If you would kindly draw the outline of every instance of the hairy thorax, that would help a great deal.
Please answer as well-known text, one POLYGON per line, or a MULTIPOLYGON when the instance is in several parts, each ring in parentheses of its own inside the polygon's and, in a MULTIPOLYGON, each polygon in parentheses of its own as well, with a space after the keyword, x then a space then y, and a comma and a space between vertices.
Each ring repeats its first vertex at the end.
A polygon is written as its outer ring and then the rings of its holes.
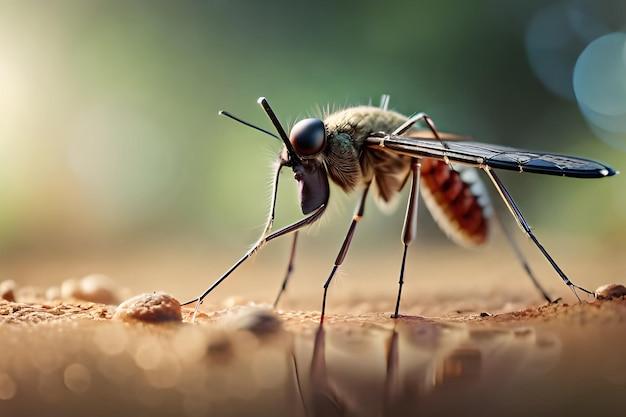
MULTIPOLYGON (((399 113, 369 106, 361 106, 342 110, 328 116, 325 121, 329 143, 321 158, 333 182, 339 185, 347 193, 360 185, 372 183, 374 196, 381 207, 388 207, 406 184, 410 174, 410 158, 382 148, 370 149, 365 146, 365 139, 374 132, 391 133, 408 119, 399 113)), ((459 167, 455 171, 443 161, 424 160, 421 166, 422 183, 421 192, 428 207, 436 221, 451 239, 462 245, 471 246, 483 243, 487 237, 490 206, 486 192, 474 169, 459 167)), ((411 129, 405 134, 408 136, 421 134, 415 129, 411 129)))
POLYGON ((376 152, 368 152, 364 145, 365 139, 372 133, 381 131, 389 133, 406 121, 407 117, 399 113, 370 106, 357 106, 338 111, 326 117, 324 121, 327 131, 329 144, 323 156, 331 179, 345 191, 350 191, 361 184, 375 181, 377 193, 384 201, 388 201, 402 187, 401 183, 408 173, 409 161, 407 157, 395 154, 376 152), (403 177, 397 182, 396 177, 403 177))

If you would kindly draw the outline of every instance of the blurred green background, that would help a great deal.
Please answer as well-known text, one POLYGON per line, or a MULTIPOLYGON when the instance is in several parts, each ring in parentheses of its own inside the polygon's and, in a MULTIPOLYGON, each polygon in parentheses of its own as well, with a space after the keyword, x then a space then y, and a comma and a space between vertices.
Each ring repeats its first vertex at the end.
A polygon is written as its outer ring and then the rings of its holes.
MULTIPOLYGON (((626 167, 626 131, 612 129, 610 139, 586 119, 572 84, 575 61, 593 40, 625 29, 626 4, 622 1, 585 2, 503 1, 371 1, 349 2, 321 1, 18 1, 0 0, 0 251, 4 267, 18 261, 34 267, 36 256, 64 259, 146 246, 173 245, 179 252, 226 253, 214 267, 220 271, 258 235, 267 210, 271 164, 280 147, 276 141, 217 116, 218 109, 226 109, 265 127, 269 124, 255 102, 258 96, 267 96, 286 125, 313 113, 317 105, 377 102, 381 94, 391 94, 390 107, 403 113, 428 112, 442 129, 471 135, 482 141, 581 155, 601 160, 619 169, 626 167)), ((589 181, 530 175, 502 174, 532 224, 545 236, 581 237, 624 247, 626 220, 626 177, 589 181)), ((361 249, 386 244, 397 249, 403 209, 388 217, 371 205, 363 227, 361 249)), ((354 199, 333 188, 334 209, 314 239, 313 248, 329 246, 334 254, 349 222, 354 199)), ((287 174, 281 183, 277 223, 284 224, 299 216, 295 184, 287 174)), ((444 239, 423 210, 421 239, 444 244, 444 239)), ((619 109, 621 92, 626 91, 626 72, 617 71, 616 100, 619 109)), ((7 271, 29 277, 27 267, 7 271)), ((106 272, 106 260, 90 265, 106 272)), ((207 280, 198 270, 194 286, 207 280)), ((606 70, 601 60, 593 69, 606 70)))

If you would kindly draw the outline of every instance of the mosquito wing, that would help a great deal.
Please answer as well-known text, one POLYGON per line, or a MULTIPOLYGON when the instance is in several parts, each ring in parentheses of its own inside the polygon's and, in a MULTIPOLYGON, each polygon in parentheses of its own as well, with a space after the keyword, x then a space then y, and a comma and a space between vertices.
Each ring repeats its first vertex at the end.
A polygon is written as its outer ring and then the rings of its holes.
POLYGON ((600 178, 614 175, 616 171, 604 164, 584 158, 541 152, 530 151, 502 146, 469 141, 446 141, 447 150, 440 141, 427 138, 411 137, 390 135, 388 136, 374 136, 367 138, 366 142, 368 147, 372 149, 381 149, 411 156, 444 160, 444 153, 450 161, 477 167, 483 166, 514 171, 583 178, 600 178))

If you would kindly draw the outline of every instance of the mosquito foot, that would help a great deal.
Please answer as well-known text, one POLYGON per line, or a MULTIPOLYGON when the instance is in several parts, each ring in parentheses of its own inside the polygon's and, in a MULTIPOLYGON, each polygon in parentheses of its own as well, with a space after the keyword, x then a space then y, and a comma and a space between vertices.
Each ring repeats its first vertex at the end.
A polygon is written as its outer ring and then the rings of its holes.
POLYGON ((203 301, 201 298, 197 298, 196 303, 194 311, 191 322, 194 323, 195 323, 197 314, 201 305, 203 301))
POLYGON ((588 290, 584 288, 574 284, 572 284, 575 288, 580 290, 587 294, 595 297, 595 293, 588 290))
POLYGON ((579 303, 582 303, 582 301, 579 296, 577 292, 576 291, 576 286, 572 284, 567 285, 576 297, 579 303))

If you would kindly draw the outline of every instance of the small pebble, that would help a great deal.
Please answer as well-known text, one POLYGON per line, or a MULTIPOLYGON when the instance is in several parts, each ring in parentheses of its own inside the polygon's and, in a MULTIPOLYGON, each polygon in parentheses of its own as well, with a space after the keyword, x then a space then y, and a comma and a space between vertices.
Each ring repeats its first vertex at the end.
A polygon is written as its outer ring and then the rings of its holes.
POLYGON ((77 299, 96 303, 107 304, 117 304, 119 301, 117 294, 117 288, 115 284, 111 279, 104 275, 96 274, 92 274, 80 280, 69 279, 63 282, 60 290, 62 298, 67 299, 77 299))
POLYGON ((64 299, 80 298, 76 294, 80 295, 80 285, 78 280, 74 279, 66 279, 61 285, 60 289, 61 297, 64 299))
POLYGON ((170 322, 174 321, 178 323, 182 321, 181 307, 179 301, 164 292, 142 293, 123 302, 117 307, 113 316, 113 320, 130 321, 139 321, 151 323, 170 322))
POLYGON ((59 287, 57 287, 53 286, 48 288, 45 293, 45 297, 46 299, 51 301, 55 300, 59 300, 62 298, 61 295, 61 291, 59 287))
POLYGON ((87 297, 85 300, 104 304, 116 304, 120 302, 116 294, 117 290, 116 284, 107 276, 99 274, 94 274, 85 277, 81 280, 80 285, 83 295, 87 297))
POLYGON ((16 285, 14 281, 12 280, 5 280, 0 283, 0 298, 6 300, 6 301, 15 302, 15 289, 16 285))
POLYGON ((222 306, 226 308, 232 308, 236 306, 242 306, 250 304, 250 300, 244 298, 239 296, 231 296, 222 301, 222 306))
POLYGON ((619 284, 607 284, 599 287, 595 290, 595 297, 601 300, 605 300, 622 297, 626 296, 626 286, 619 284))
POLYGON ((16 301, 23 303, 34 302, 38 302, 42 301, 45 297, 44 291, 42 288, 31 286, 25 286, 23 287, 16 287, 15 291, 15 297, 16 301))
POLYGON ((247 331, 261 338, 277 334, 282 332, 282 322, 272 310, 266 308, 254 307, 243 307, 225 319, 225 323, 227 327, 237 330, 242 330, 247 331))

